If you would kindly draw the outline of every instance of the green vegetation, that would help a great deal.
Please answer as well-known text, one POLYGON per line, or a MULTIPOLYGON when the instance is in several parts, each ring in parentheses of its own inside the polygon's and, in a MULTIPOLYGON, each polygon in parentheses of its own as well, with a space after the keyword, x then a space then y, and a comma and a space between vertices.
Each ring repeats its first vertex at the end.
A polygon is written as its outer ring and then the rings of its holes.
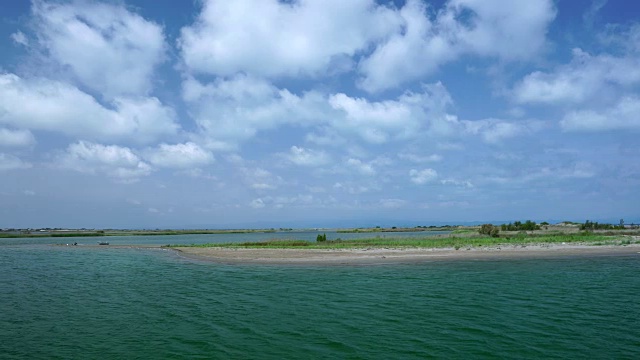
POLYGON ((604 224, 600 224, 597 222, 592 222, 586 219, 585 223, 580 225, 580 229, 583 230, 620 230, 624 229, 624 221, 622 220, 620 221, 620 225, 604 224))
POLYGON ((540 230, 540 225, 538 225, 534 222, 530 220, 527 220, 523 223, 519 221, 515 221, 514 223, 504 224, 501 225, 501 230, 504 231, 529 231, 540 230))
POLYGON ((326 233, 322 235, 318 234, 316 240, 318 242, 326 242, 327 240, 326 233))
POLYGON ((452 234, 456 235, 459 234, 472 234, 476 233, 476 230, 472 229, 457 229, 452 231, 452 234))
POLYGON ((430 226, 402 227, 398 227, 394 226, 390 228, 382 228, 379 226, 372 228, 362 228, 346 229, 342 229, 335 231, 338 233, 365 233, 388 232, 411 232, 434 231, 450 231, 456 227, 448 225, 443 226, 430 226))
MULTIPOLYGON (((298 240, 280 240, 276 239, 262 242, 226 243, 186 245, 190 247, 214 247, 237 248, 272 248, 276 249, 287 248, 328 249, 353 248, 457 248, 508 245, 519 245, 523 246, 537 244, 566 243, 581 243, 595 245, 621 245, 639 242, 620 235, 612 234, 596 234, 589 232, 582 232, 573 234, 529 235, 520 235, 509 237, 493 237, 487 236, 467 237, 447 236, 443 237, 437 236, 431 236, 420 238, 376 238, 345 240, 330 240, 319 242, 314 242, 298 240)), ((170 247, 187 247, 184 245, 166 245, 170 247)))
POLYGON ((478 229, 479 234, 484 235, 488 235, 492 237, 498 237, 499 235, 499 228, 491 224, 483 224, 479 230, 478 229))

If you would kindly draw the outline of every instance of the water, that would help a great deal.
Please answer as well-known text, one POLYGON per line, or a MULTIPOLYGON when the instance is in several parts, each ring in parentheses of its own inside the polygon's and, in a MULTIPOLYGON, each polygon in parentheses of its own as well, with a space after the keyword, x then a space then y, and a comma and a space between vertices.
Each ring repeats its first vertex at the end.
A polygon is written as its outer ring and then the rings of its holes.
POLYGON ((401 358, 640 358, 640 308, 637 303, 640 292, 640 256, 602 257, 546 260, 458 261, 404 265, 299 267, 295 266, 226 265, 188 260, 169 250, 72 247, 37 244, 26 242, 0 245, 0 359, 241 358, 270 359, 297 358, 359 358, 378 359, 401 358))
POLYGON ((251 242, 278 239, 283 240, 298 240, 315 241, 318 234, 326 234, 328 240, 334 240, 339 239, 346 240, 364 238, 403 238, 431 236, 451 233, 451 231, 397 232, 363 233, 338 233, 334 231, 287 231, 285 232, 271 232, 208 234, 193 234, 174 236, 122 236, 88 237, 28 238, 0 239, 0 245, 35 244, 64 244, 76 242, 80 245, 94 245, 101 241, 106 241, 113 245, 182 245, 212 243, 224 243, 251 242))

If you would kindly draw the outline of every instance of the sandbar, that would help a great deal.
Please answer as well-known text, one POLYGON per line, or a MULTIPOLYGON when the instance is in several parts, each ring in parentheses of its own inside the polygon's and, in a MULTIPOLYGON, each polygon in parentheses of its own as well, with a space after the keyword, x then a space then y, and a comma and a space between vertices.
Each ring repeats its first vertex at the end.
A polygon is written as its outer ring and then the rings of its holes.
POLYGON ((208 247, 173 247, 182 257, 228 264, 262 264, 315 265, 367 265, 401 263, 409 263, 464 260, 469 261, 479 260, 563 258, 615 256, 636 256, 640 258, 640 244, 620 245, 602 245, 598 246, 578 244, 545 244, 529 245, 513 245, 480 247, 444 248, 369 248, 347 249, 270 249, 248 248, 208 247))

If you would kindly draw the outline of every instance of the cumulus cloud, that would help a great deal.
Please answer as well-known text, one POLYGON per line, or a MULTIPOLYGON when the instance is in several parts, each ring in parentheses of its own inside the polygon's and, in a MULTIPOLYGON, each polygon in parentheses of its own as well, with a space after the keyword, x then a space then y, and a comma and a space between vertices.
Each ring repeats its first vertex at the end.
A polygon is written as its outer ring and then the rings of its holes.
POLYGON ((569 131, 597 131, 620 130, 640 130, 640 117, 637 115, 640 114, 640 97, 636 96, 625 96, 612 106, 601 110, 580 110, 568 112, 561 121, 560 124, 563 129, 569 131))
POLYGON ((313 122, 325 113, 318 108, 324 106, 323 96, 314 92, 308 92, 301 96, 297 96, 285 89, 279 89, 263 79, 247 75, 239 75, 227 80, 220 79, 208 84, 203 84, 192 78, 187 79, 183 84, 183 97, 192 110, 193 115, 202 132, 203 141, 209 148, 225 150, 234 149, 238 144, 255 136, 258 131, 271 129, 286 124, 294 124, 302 126, 313 122))
POLYGON ((77 1, 64 3, 38 0, 33 2, 32 13, 39 43, 46 51, 51 60, 72 72, 74 78, 81 82, 83 86, 98 92, 108 97, 127 95, 145 95, 152 89, 152 76, 155 68, 164 61, 166 48, 162 27, 128 10, 124 6, 98 2, 77 1))
POLYGON ((608 91, 612 86, 627 88, 640 83, 640 57, 634 55, 616 56, 604 54, 594 56, 580 49, 573 49, 573 60, 568 65, 563 65, 551 72, 544 72, 536 71, 526 76, 514 87, 514 97, 517 103, 562 104, 568 103, 579 104, 592 100, 596 95, 601 95, 608 91))
POLYGON ((195 23, 182 29, 179 44, 185 65, 192 72, 228 76, 241 72, 264 76, 312 76, 351 66, 350 58, 400 25, 398 16, 389 8, 377 5, 374 0, 323 0, 282 2, 275 0, 256 1, 242 0, 233 1, 215 0, 203 1, 203 7, 195 23))
POLYGON ((422 185, 434 181, 439 176, 435 170, 428 168, 420 170, 412 169, 409 172, 410 179, 414 184, 422 185))
POLYGON ((4 128, 0 128, 0 146, 11 147, 23 147, 32 145, 35 143, 35 139, 31 132, 27 130, 15 130, 4 128))
POLYGON ((394 140, 401 140, 418 136, 423 127, 427 125, 441 115, 452 102, 450 97, 444 86, 439 82, 432 84, 423 84, 420 92, 413 92, 407 91, 395 100, 390 100, 375 102, 370 101, 364 98, 353 98, 341 93, 329 96, 328 101, 332 108, 338 111, 339 117, 332 117, 330 124, 337 132, 347 135, 357 136, 370 143, 379 144, 394 140))
POLYGON ((526 60, 544 49, 548 27, 555 18, 556 10, 553 1, 549 0, 521 2, 498 0, 451 0, 448 5, 448 12, 443 14, 441 22, 458 31, 457 36, 465 51, 475 54, 486 56, 495 56, 503 60, 526 60), (469 11, 473 14, 467 21, 463 20, 464 14, 469 11), (456 18, 462 19, 451 25, 456 18))
POLYGON ((358 59, 357 70, 362 76, 358 84, 367 91, 377 91, 395 87, 403 83, 430 74, 442 64, 455 60, 465 54, 494 57, 507 61, 527 59, 540 52, 545 46, 547 27, 555 17, 555 9, 551 0, 540 1, 523 4, 505 1, 450 0, 439 10, 430 9, 423 1, 409 0, 400 8, 376 4, 373 0, 337 1, 304 1, 282 2, 271 0, 261 2, 208 0, 203 3, 202 10, 195 23, 182 29, 179 44, 185 69, 192 74, 209 74, 226 77, 243 72, 263 77, 301 76, 316 76, 349 70, 358 59))
POLYGON ((178 128, 173 109, 165 106, 155 97, 126 98, 116 98, 111 103, 112 109, 102 105, 93 97, 66 83, 39 78, 29 79, 22 78, 14 74, 0 74, 0 122, 20 128, 57 132, 72 136, 79 136, 91 139, 123 139, 135 142, 146 143, 162 137, 175 134, 178 128))
POLYGON ((255 190, 274 190, 284 183, 284 180, 279 176, 273 174, 269 171, 262 168, 251 168, 242 166, 238 169, 240 173, 243 181, 246 185, 255 190))
POLYGON ((249 75, 238 75, 227 79, 218 79, 206 85, 189 76, 183 83, 183 95, 200 129, 199 142, 208 148, 218 150, 234 150, 242 143, 256 136, 258 132, 288 125, 312 129, 307 135, 307 140, 323 146, 333 146, 344 143, 344 139, 356 137, 368 143, 378 144, 417 137, 432 120, 441 115, 453 101, 442 83, 423 84, 418 92, 407 91, 393 100, 373 101, 340 93, 327 95, 316 91, 309 91, 297 96, 286 89, 280 89, 264 79, 249 75))
POLYGON ((327 164, 330 160, 329 155, 325 152, 320 150, 306 149, 302 147, 292 146, 289 153, 283 155, 286 159, 294 164, 301 166, 318 166, 327 164))
POLYGON ((464 54, 495 57, 506 61, 528 59, 541 51, 545 46, 547 27, 555 17, 556 12, 551 0, 524 3, 507 1, 451 0, 439 11, 432 11, 420 0, 410 0, 398 11, 404 25, 385 41, 378 44, 373 53, 359 63, 359 70, 362 75, 359 85, 367 91, 374 92, 395 87, 405 82, 413 80, 434 72, 440 65, 452 61, 464 54), (432 12, 436 14, 435 18, 429 17, 432 12))
POLYGON ((426 5, 420 1, 409 0, 399 13, 403 21, 403 28, 394 34, 385 42, 378 44, 374 52, 359 64, 359 71, 363 76, 359 84, 363 88, 369 91, 378 91, 388 88, 395 87, 406 81, 418 78, 435 70, 442 64, 457 57, 459 50, 454 47, 454 40, 447 33, 439 34, 437 28, 427 16, 426 5))
MULTIPOLYGON (((346 121, 334 122, 333 125, 340 130, 345 130, 359 135, 365 140, 372 143, 383 143, 388 141, 389 135, 394 135, 398 137, 404 137, 414 134, 419 126, 420 116, 420 107, 413 107, 405 102, 401 101, 370 102, 362 98, 352 98, 344 94, 340 93, 329 97, 329 103, 334 109, 342 111, 346 121)), ((405 96, 415 96, 413 94, 405 96)))
POLYGON ((125 183, 138 181, 140 177, 149 175, 152 171, 152 167, 140 159, 130 148, 111 145, 105 145, 84 141, 79 141, 68 146, 65 152, 59 155, 56 162, 62 167, 85 173, 105 175, 111 177, 120 182, 125 182, 125 183))
POLYGON ((364 162, 359 159, 351 158, 350 158, 346 161, 346 165, 350 168, 363 175, 370 176, 375 175, 376 171, 372 163, 368 163, 364 162))
POLYGON ((24 161, 14 155, 0 152, 0 171, 14 170, 19 169, 27 169, 32 167, 32 164, 24 161))
POLYGON ((203 149, 193 142, 186 142, 188 143, 170 145, 164 143, 155 148, 150 148, 145 151, 145 159, 154 165, 161 167, 178 168, 188 168, 206 165, 214 161, 214 156, 208 151, 203 149))

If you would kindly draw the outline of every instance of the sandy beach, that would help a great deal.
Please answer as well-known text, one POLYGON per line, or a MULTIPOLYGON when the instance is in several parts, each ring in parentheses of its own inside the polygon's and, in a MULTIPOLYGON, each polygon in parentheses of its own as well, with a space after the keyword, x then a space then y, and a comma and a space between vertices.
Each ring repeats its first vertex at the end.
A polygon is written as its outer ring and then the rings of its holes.
POLYGON ((278 264, 321 265, 368 265, 398 263, 411 263, 436 261, 521 259, 534 258, 562 258, 608 256, 640 256, 640 245, 636 244, 621 246, 596 246, 569 244, 541 244, 541 245, 481 247, 461 248, 457 250, 452 248, 431 249, 423 248, 405 248, 401 249, 385 248, 343 249, 260 249, 207 247, 180 247, 174 248, 182 256, 195 259, 230 264, 278 264))

